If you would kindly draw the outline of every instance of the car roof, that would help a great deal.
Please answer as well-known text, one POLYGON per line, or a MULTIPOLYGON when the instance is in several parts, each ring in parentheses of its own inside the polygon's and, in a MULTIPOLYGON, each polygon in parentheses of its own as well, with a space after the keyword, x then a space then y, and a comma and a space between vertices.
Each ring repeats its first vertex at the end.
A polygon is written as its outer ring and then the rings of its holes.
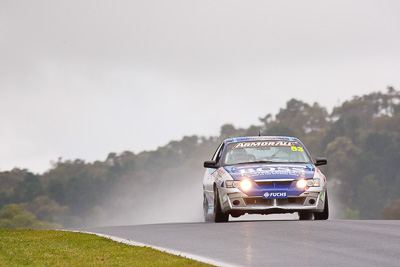
POLYGON ((238 142, 255 141, 270 141, 274 140, 285 141, 295 141, 300 142, 300 140, 298 138, 286 136, 248 136, 244 137, 240 137, 230 138, 224 140, 224 143, 234 143, 238 142))

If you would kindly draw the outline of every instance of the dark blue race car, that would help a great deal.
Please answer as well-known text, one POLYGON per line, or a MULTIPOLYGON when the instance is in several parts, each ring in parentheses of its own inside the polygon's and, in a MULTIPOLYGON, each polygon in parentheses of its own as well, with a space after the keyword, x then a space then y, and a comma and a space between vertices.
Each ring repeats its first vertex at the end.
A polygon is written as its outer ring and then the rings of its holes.
POLYGON ((205 221, 225 222, 229 221, 229 216, 238 217, 247 213, 252 214, 269 214, 298 212, 300 220, 314 219, 319 220, 327 220, 329 215, 326 177, 317 166, 327 164, 327 160, 323 158, 318 158, 314 161, 305 147, 299 139, 291 137, 273 136, 259 136, 255 137, 242 137, 227 139, 222 142, 214 153, 211 161, 205 161, 204 166, 206 170, 203 181, 204 200, 203 205, 205 221))

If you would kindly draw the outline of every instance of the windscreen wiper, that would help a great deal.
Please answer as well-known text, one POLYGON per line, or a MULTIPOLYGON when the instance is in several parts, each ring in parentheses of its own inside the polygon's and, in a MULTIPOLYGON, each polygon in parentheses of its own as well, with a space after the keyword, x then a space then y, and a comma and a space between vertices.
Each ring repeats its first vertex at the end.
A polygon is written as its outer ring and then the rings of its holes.
POLYGON ((251 161, 249 162, 243 162, 231 164, 225 164, 226 166, 237 165, 249 164, 260 163, 277 163, 273 161, 251 161))
POLYGON ((260 160, 262 161, 254 161, 248 163, 274 163, 274 161, 260 160))

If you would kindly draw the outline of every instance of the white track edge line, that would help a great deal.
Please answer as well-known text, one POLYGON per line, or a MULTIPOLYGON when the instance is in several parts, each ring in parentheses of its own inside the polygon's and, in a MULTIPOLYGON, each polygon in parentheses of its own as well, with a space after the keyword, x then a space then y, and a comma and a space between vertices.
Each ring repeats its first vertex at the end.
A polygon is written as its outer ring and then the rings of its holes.
POLYGON ((116 242, 125 244, 133 246, 144 247, 152 248, 153 249, 170 254, 205 263, 217 266, 226 267, 236 267, 239 265, 234 265, 223 262, 192 254, 176 250, 174 250, 162 247, 156 246, 151 245, 134 241, 127 239, 121 238, 114 236, 102 234, 94 232, 81 231, 71 230, 62 230, 60 231, 65 231, 81 233, 92 234, 112 240, 116 242))

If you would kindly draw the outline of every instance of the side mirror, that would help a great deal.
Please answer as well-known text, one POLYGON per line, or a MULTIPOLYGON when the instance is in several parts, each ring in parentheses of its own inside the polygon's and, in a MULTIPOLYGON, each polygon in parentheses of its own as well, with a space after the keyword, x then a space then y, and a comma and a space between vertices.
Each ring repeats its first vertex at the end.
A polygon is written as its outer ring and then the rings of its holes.
POLYGON ((205 161, 204 163, 204 167, 207 168, 216 168, 214 169, 218 168, 217 166, 217 162, 215 161, 205 161))
POLYGON ((325 165, 327 164, 327 160, 326 158, 318 157, 317 157, 315 161, 315 164, 316 166, 325 165))

